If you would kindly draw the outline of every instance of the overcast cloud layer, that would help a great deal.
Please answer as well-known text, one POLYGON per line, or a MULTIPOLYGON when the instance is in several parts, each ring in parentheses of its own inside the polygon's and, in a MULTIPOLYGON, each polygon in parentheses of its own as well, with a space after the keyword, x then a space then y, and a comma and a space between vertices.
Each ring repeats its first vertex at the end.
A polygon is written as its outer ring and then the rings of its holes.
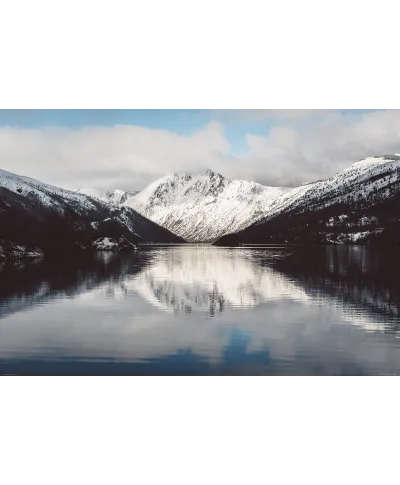
POLYGON ((64 129, 48 128, 38 129, 0 128, 0 167, 14 172, 68 188, 88 187, 133 190, 138 190, 157 178, 171 172, 200 172, 210 168, 232 178, 250 179, 268 185, 294 186, 306 182, 328 177, 363 157, 387 153, 400 152, 400 110, 385 110, 366 113, 342 114, 336 111, 322 110, 208 110, 210 118, 219 121, 211 121, 206 126, 190 136, 179 135, 167 130, 157 130, 136 126, 90 127, 79 129, 64 129), (251 120, 262 123, 265 119, 273 123, 272 127, 265 127, 265 136, 243 132, 247 145, 247 153, 240 157, 234 155, 224 131, 224 120, 228 118, 240 120, 251 120))

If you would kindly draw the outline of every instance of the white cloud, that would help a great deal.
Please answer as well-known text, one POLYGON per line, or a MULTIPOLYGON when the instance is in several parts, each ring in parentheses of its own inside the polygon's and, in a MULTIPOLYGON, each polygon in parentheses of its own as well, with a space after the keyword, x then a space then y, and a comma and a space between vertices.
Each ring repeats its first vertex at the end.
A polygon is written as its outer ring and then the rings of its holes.
POLYGON ((247 121, 276 120, 296 120, 325 115, 327 113, 339 111, 341 109, 358 109, 363 108, 389 110, 400 109, 395 105, 374 104, 366 105, 359 105, 319 104, 239 104, 237 105, 209 105, 211 112, 218 116, 226 119, 234 117, 236 120, 247 121))
POLYGON ((269 120, 295 120, 318 117, 323 115, 330 111, 325 109, 217 109, 213 110, 206 110, 214 117, 224 119, 228 119, 245 122, 256 121, 254 122, 269 120))
POLYGON ((165 130, 155 130, 136 126, 88 127, 76 130, 51 128, 37 129, 0 128, 0 166, 5 169, 65 187, 121 188, 127 190, 137 190, 159 177, 171 172, 199 172, 210 168, 232 178, 250 179, 269 185, 293 185, 328 177, 363 157, 387 153, 400 152, 400 110, 384 110, 366 113, 341 113, 337 111, 320 110, 318 116, 301 113, 276 117, 273 126, 269 131, 265 127, 265 136, 248 133, 243 135, 247 141, 248 151, 244 156, 238 157, 231 153, 229 143, 224 133, 223 124, 214 121, 190 136, 184 136, 165 130))
POLYGON ((358 160, 365 157, 400 151, 400 110, 387 110, 358 114, 342 114, 338 112, 329 112, 316 120, 310 120, 306 123, 293 125, 289 123, 275 125, 266 136, 246 135, 249 152, 243 165, 247 167, 249 176, 257 177, 260 182, 275 185, 294 185, 330 176, 358 160))
POLYGON ((173 171, 189 171, 206 169, 211 165, 223 154, 229 152, 229 144, 223 133, 223 126, 214 122, 190 136, 182 136, 166 130, 154 130, 137 126, 87 127, 79 130, 46 128, 36 129, 0 128, 0 161, 1 168, 61 186, 68 187, 90 186, 106 188, 139 189, 156 178, 173 171))

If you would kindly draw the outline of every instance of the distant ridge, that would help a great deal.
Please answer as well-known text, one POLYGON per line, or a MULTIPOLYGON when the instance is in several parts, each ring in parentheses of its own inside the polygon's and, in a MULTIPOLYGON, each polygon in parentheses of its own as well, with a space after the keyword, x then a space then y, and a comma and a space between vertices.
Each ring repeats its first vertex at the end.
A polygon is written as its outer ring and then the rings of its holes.
POLYGON ((145 218, 129 207, 116 207, 99 199, 80 193, 63 189, 0 169, 0 259, 35 257, 45 254, 56 253, 65 258, 71 251, 80 250, 86 247, 92 247, 94 242, 100 243, 101 238, 109 238, 124 247, 129 247, 140 242, 182 242, 181 238, 145 218))

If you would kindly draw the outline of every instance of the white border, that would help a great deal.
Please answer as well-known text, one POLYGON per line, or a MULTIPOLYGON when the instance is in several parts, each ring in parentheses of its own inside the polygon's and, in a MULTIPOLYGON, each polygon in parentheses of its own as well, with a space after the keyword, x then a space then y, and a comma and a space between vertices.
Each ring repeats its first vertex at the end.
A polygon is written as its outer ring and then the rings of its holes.
MULTIPOLYGON (((1 1, 1 45, 0 108, 281 108, 399 108, 398 81, 398 28, 394 2, 322 1, 150 1, 1 1)), ((394 378, 364 379, 250 378, 134 379, 2 378, 0 401, 0 481, 5 484, 162 484, 244 484, 271 483, 342 484, 397 483, 397 387, 394 378)))
POLYGON ((333 2, 282 0, 278 2, 261 0, 232 1, 214 0, 139 0, 107 2, 103 0, 58 0, 15 0, 2 3, 0 41, 2 46, 0 88, 0 108, 136 108, 305 109, 327 108, 380 109, 399 108, 397 71, 398 19, 393 1, 383 0, 379 2, 340 0, 333 2))
POLYGON ((32 483, 49 484, 122 484, 129 483, 152 484, 165 483, 184 484, 303 483, 310 484, 397 483, 397 423, 394 412, 398 391, 392 378, 359 379, 353 378, 254 378, 56 378, 16 379, 6 378, 2 381, 1 418, 2 437, 0 447, 2 461, 0 476, 7 485, 32 483))

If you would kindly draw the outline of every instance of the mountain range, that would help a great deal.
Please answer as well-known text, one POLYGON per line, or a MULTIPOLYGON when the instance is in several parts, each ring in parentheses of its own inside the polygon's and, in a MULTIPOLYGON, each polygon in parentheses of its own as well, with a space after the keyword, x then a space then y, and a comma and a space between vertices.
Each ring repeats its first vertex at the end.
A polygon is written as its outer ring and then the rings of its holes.
POLYGON ((33 257, 47 253, 69 253, 75 250, 91 249, 132 248, 138 243, 155 242, 183 242, 183 240, 166 229, 147 219, 128 207, 118 206, 85 194, 60 188, 26 177, 20 176, 0 169, 0 259, 10 258, 33 257))
POLYGON ((183 242, 206 243, 214 242, 227 235, 234 234, 236 239, 248 244, 279 243, 324 244, 341 243, 376 244, 400 241, 400 154, 391 154, 367 158, 357 162, 327 180, 310 183, 294 188, 264 186, 254 182, 229 179, 210 170, 202 174, 170 174, 152 183, 140 192, 116 190, 102 192, 91 188, 66 190, 0 169, 0 256, 34 256, 48 252, 80 248, 107 249, 130 248, 139 243, 178 243, 183 242))
POLYGON ((254 182, 231 180, 209 170, 202 175, 172 174, 154 182, 137 194, 126 200, 123 205, 132 208, 145 217, 162 226, 189 242, 214 242, 229 234, 237 234, 236 238, 248 244, 283 243, 314 243, 329 244, 342 243, 375 244, 395 242, 400 241, 400 154, 391 154, 371 157, 358 161, 326 180, 322 180, 292 188, 263 186, 254 182))
POLYGON ((117 189, 108 191, 103 191, 90 187, 74 189, 72 191, 90 196, 103 201, 112 205, 117 206, 123 204, 127 199, 132 197, 136 195, 139 191, 132 191, 128 192, 121 190, 117 189))

